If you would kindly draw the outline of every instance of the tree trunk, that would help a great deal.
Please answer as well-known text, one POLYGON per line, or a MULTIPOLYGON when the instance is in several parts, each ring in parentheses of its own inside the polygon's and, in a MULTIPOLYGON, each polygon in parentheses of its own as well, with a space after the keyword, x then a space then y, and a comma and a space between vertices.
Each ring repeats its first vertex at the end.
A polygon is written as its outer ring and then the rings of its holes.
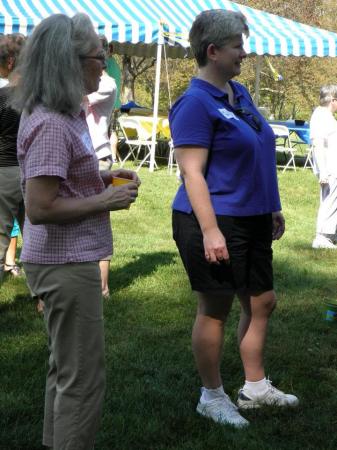
POLYGON ((122 81, 121 100, 122 104, 127 103, 135 100, 135 78, 132 73, 131 60, 131 56, 124 55, 122 59, 122 81))

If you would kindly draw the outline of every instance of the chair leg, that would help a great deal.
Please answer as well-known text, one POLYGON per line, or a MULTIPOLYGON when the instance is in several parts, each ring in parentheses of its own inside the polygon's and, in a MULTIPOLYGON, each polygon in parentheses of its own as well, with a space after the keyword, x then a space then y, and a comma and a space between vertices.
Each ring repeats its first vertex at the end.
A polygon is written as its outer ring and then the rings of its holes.
POLYGON ((131 157, 129 156, 133 156, 134 160, 136 159, 135 150, 129 143, 128 146, 129 144, 129 149, 130 149, 126 156, 121 162, 120 167, 122 168, 127 160, 131 157))
POLYGON ((174 154, 173 147, 172 149, 170 145, 169 153, 168 166, 169 175, 172 175, 174 162, 174 154))
POLYGON ((296 170, 295 157, 293 153, 291 151, 290 154, 290 158, 287 163, 284 167, 283 171, 281 172, 284 172, 288 167, 289 169, 291 164, 292 164, 292 167, 291 168, 294 169, 295 172, 296 170))
MULTIPOLYGON (((145 156, 141 161, 136 170, 136 172, 138 172, 144 163, 149 159, 150 159, 151 155, 151 147, 149 147, 147 146, 148 151, 147 152, 145 155, 145 156)), ((154 161, 154 165, 157 170, 158 167, 156 161, 154 161)))
POLYGON ((309 167, 309 168, 313 169, 312 153, 312 149, 310 148, 307 155, 305 163, 303 169, 306 169, 308 165, 309 167))

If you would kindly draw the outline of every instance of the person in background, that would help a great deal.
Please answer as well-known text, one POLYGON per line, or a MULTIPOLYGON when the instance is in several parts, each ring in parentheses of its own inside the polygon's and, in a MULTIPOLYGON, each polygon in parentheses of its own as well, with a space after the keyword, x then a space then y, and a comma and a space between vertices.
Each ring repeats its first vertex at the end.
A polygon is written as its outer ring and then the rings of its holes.
POLYGON ((98 261, 112 252, 112 238, 109 211, 125 209, 136 200, 140 182, 135 172, 126 170, 100 171, 82 106, 83 97, 97 91, 105 65, 105 55, 89 17, 84 14, 76 14, 72 19, 59 13, 40 21, 27 41, 19 66, 20 80, 12 101, 13 106, 23 112, 17 141, 18 153, 26 211, 21 260, 31 289, 44 303, 44 318, 47 330, 50 354, 46 385, 43 445, 54 450, 74 449, 79 450, 92 450, 101 415, 105 388, 105 362, 101 279, 98 261), (119 187, 111 185, 114 176, 128 178, 130 182, 119 187))
MULTIPOLYGON (((116 84, 114 79, 107 74, 106 70, 104 70, 100 80, 98 91, 92 93, 85 97, 84 101, 84 105, 86 109, 86 117, 94 149, 99 162, 99 166, 100 170, 110 170, 113 164, 111 143, 109 136, 109 126, 116 99, 116 84)), ((106 255, 106 257, 99 262, 102 281, 102 294, 105 299, 110 297, 108 280, 109 276, 109 270, 111 255, 106 255)), ((99 37, 103 51, 106 53, 108 52, 108 41, 104 35, 100 35, 99 37)), ((114 154, 117 154, 115 149, 114 154)))
POLYGON ((113 157, 114 161, 121 161, 117 146, 118 146, 118 137, 116 132, 117 114, 120 109, 121 105, 120 95, 121 91, 122 75, 120 67, 117 62, 113 54, 114 53, 113 44, 110 42, 109 44, 106 64, 107 64, 106 70, 107 74, 115 80, 116 86, 116 92, 115 109, 110 126, 110 140, 113 157))
POLYGON ((113 50, 113 45, 111 42, 108 47, 107 61, 107 65, 106 70, 107 74, 115 80, 116 86, 116 94, 115 109, 120 109, 121 105, 120 96, 121 85, 122 79, 121 70, 114 56, 113 55, 114 51, 113 50))
POLYGON ((10 243, 7 250, 5 258, 5 263, 4 272, 13 276, 14 277, 18 277, 22 275, 22 272, 20 268, 16 263, 16 256, 18 236, 20 231, 19 225, 16 219, 15 219, 13 227, 11 234, 11 238, 10 243))
MULTIPOLYGON (((14 220, 16 218, 22 231, 24 219, 24 204, 21 190, 20 179, 20 173, 17 155, 17 147, 16 143, 20 119, 20 115, 10 107, 9 102, 10 97, 15 89, 17 81, 17 77, 13 72, 17 62, 18 57, 25 43, 25 38, 19 34, 13 34, 0 36, 0 75, 2 79, 7 80, 6 84, 0 88, 0 286, 5 271, 9 269, 4 266, 6 253, 10 244, 14 220)), ((13 267, 13 276, 17 271, 13 267)))
POLYGON ((297 397, 277 390, 265 376, 263 354, 269 318, 277 302, 273 288, 272 240, 282 237, 285 228, 278 191, 275 155, 275 137, 270 127, 254 105, 248 91, 240 84, 231 79, 240 74, 242 62, 246 56, 243 46, 243 36, 249 33, 245 17, 241 13, 221 10, 208 10, 198 15, 194 21, 189 35, 191 47, 198 65, 198 73, 187 90, 174 104, 169 117, 174 147, 183 182, 179 188, 173 203, 173 234, 192 287, 198 298, 197 313, 192 335, 193 352, 203 386, 197 409, 198 413, 219 423, 231 425, 238 428, 247 426, 248 422, 239 412, 238 408, 245 409, 258 408, 264 405, 293 406, 298 404, 297 397), (224 391, 220 368, 225 323, 236 294, 241 304, 241 313, 238 329, 238 342, 246 380, 238 395, 237 407, 224 391))
MULTIPOLYGON (((1 88, 8 84, 8 80, 2 76, 0 72, 0 88, 1 88)), ((2 33, 0 33, 0 44, 1 46, 1 42, 4 38, 4 34, 2 33)))
POLYGON ((310 134, 313 151, 314 172, 319 180, 320 188, 320 204, 318 212, 316 228, 316 236, 312 244, 313 249, 337 249, 336 241, 337 221, 337 122, 333 114, 337 111, 337 85, 326 85, 321 87, 319 100, 320 104, 314 111, 311 117, 310 124, 310 134))

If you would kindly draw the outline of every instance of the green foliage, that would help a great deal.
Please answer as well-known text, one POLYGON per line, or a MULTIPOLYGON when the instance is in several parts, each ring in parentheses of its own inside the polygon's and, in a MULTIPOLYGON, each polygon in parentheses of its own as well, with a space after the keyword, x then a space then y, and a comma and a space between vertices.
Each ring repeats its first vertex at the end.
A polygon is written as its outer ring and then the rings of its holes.
MULTIPOLYGON (((175 176, 169 176, 165 166, 153 174, 141 168, 142 183, 138 200, 128 211, 113 212, 111 218, 115 241, 115 251, 110 270, 111 299, 104 303, 108 381, 103 420, 95 448, 102 450, 181 450, 230 449, 269 450, 336 449, 337 443, 335 432, 337 401, 335 393, 337 388, 337 325, 324 322, 324 299, 336 299, 336 252, 311 249, 318 203, 318 183, 310 171, 279 173, 279 181, 287 228, 284 238, 274 244, 275 285, 279 301, 271 320, 266 350, 266 369, 276 386, 300 396, 301 406, 292 411, 269 408, 244 414, 252 424, 243 432, 215 424, 197 415, 195 409, 199 393, 200 381, 195 368, 190 346, 190 337, 196 305, 171 235, 170 205, 178 184, 175 176)), ((47 341, 43 322, 29 296, 24 281, 7 278, 0 292, 0 367, 1 379, 0 402, 0 450, 41 450, 44 379, 47 366, 47 341)), ((227 392, 234 400, 244 379, 235 336, 239 313, 238 302, 235 302, 226 330, 224 354, 221 370, 227 392)))

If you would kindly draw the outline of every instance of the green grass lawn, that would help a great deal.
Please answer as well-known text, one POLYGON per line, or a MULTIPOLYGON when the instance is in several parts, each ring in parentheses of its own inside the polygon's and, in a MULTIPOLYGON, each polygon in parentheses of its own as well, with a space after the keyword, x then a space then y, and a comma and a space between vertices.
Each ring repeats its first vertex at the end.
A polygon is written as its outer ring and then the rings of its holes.
MULTIPOLYGON (((103 420, 97 439, 96 450, 194 450, 245 449, 254 450, 337 449, 337 401, 337 325, 324 322, 324 299, 336 299, 336 252, 311 249, 318 203, 318 183, 310 171, 279 173, 279 182, 287 228, 284 238, 274 245, 275 285, 279 300, 278 307, 272 317, 266 351, 266 369, 274 383, 283 390, 296 393, 301 399, 301 406, 293 411, 270 408, 244 414, 252 423, 246 431, 237 431, 225 426, 220 426, 198 416, 195 411, 199 395, 200 382, 194 364, 190 346, 190 337, 195 311, 195 302, 171 236, 170 205, 177 186, 176 176, 168 176, 166 169, 162 168, 151 175, 146 168, 140 171, 142 184, 138 201, 130 210, 113 213, 111 218, 114 236, 115 252, 110 271, 111 299, 105 302, 105 317, 108 382, 103 420)), ((47 367, 47 348, 43 320, 36 312, 23 280, 6 279, 0 294, 0 450, 42 450, 41 443, 45 371, 47 367)), ((225 388, 233 400, 244 380, 235 335, 239 312, 237 301, 228 321, 222 369, 225 388)))

